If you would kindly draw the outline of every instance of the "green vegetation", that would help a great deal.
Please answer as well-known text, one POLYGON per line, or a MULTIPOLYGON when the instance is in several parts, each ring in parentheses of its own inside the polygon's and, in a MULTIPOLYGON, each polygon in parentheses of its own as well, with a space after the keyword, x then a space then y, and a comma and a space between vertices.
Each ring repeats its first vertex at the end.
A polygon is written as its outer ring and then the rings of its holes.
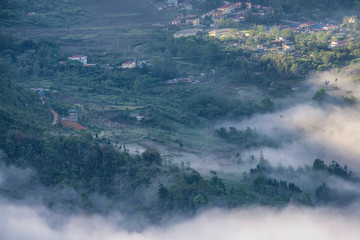
POLYGON ((6 26, 19 25, 17 24, 26 25, 49 26, 67 26, 71 24, 85 16, 85 12, 81 8, 77 6, 77 0, 31 0, 27 1, 21 0, 2 0, 0 3, 0 21, 1 25, 6 26))
POLYGON ((215 131, 215 135, 219 136, 220 138, 224 138, 226 141, 230 143, 234 143, 246 149, 247 148, 258 148, 264 146, 272 147, 276 147, 276 144, 267 137, 261 135, 256 132, 256 129, 252 129, 248 127, 244 130, 237 130, 237 129, 233 127, 229 127, 229 130, 224 129, 226 128, 221 127, 220 129, 216 129, 215 131))

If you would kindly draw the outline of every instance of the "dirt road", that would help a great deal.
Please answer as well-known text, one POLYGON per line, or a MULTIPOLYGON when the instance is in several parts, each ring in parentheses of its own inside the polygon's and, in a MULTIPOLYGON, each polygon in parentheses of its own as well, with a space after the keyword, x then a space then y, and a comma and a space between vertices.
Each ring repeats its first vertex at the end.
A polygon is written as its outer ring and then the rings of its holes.
POLYGON ((51 109, 51 113, 53 114, 53 120, 52 125, 53 125, 57 124, 59 120, 58 115, 58 113, 51 109))

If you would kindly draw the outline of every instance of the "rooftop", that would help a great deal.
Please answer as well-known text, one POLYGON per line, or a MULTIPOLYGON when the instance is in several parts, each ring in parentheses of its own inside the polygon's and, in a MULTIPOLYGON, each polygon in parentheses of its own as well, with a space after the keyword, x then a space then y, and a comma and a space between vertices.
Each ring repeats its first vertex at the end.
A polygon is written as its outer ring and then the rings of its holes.
POLYGON ((86 57, 88 56, 82 55, 74 55, 69 58, 79 58, 86 57))

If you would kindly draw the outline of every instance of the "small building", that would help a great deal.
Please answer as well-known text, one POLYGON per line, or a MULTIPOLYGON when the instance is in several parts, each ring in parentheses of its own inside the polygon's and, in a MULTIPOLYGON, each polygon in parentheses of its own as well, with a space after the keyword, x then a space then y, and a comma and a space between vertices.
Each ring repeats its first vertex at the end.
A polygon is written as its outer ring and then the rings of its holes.
POLYGON ((136 115, 136 120, 137 122, 141 122, 144 118, 144 116, 138 115, 137 117, 136 115))
POLYGON ((136 62, 134 59, 133 61, 129 61, 122 63, 121 68, 124 69, 131 69, 136 67, 137 65, 136 66, 136 62))
POLYGON ((325 26, 324 25, 323 30, 327 31, 335 29, 339 27, 338 25, 328 25, 330 26, 325 26))
POLYGON ((312 29, 313 26, 317 25, 317 23, 310 21, 311 22, 306 22, 299 25, 299 28, 304 31, 308 31, 312 29))
POLYGON ((228 14, 234 12, 236 8, 235 4, 230 3, 230 4, 225 5, 218 8, 218 10, 223 12, 224 14, 228 14))
POLYGON ((193 15, 194 14, 190 15, 187 15, 185 18, 186 24, 190 24, 191 25, 196 26, 200 24, 200 20, 198 16, 197 15, 193 15))
POLYGON ((136 120, 136 122, 140 122, 144 119, 144 115, 143 117, 139 112, 132 112, 134 113, 130 113, 130 118, 135 118, 136 120))
POLYGON ((212 15, 213 18, 220 18, 224 16, 224 12, 220 10, 217 10, 213 12, 212 15))
POLYGON ((181 20, 178 18, 174 19, 171 23, 173 25, 180 25, 181 24, 181 20))
POLYGON ((295 50, 294 49, 294 43, 292 42, 284 42, 283 44, 282 42, 282 47, 283 51, 287 51, 287 52, 295 50))
POLYGON ((347 41, 343 40, 341 41, 335 41, 331 42, 331 43, 328 47, 328 48, 332 49, 330 48, 340 47, 347 46, 347 41))
POLYGON ((245 2, 246 7, 247 9, 251 9, 252 7, 252 3, 248 2, 245 2))
POLYGON ((242 22, 246 20, 246 15, 244 14, 238 14, 240 15, 236 15, 230 19, 233 21, 236 22, 242 22))
POLYGON ((74 109, 70 109, 68 112, 69 116, 70 117, 68 117, 70 121, 77 122, 78 120, 78 111, 74 109))
POLYGON ((193 36, 197 36, 195 35, 199 32, 202 32, 203 30, 199 28, 189 28, 191 29, 186 29, 179 31, 175 33, 174 33, 173 37, 175 38, 186 37, 193 36))
POLYGON ((87 56, 81 55, 74 55, 68 58, 71 60, 79 61, 84 65, 88 64, 87 63, 87 56))

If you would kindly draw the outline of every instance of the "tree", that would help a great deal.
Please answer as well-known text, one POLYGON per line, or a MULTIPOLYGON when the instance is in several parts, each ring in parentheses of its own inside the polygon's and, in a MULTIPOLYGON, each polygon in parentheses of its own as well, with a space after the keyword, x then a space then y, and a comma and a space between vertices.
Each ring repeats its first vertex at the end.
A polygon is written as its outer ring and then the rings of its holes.
POLYGON ((144 153, 143 151, 142 156, 144 160, 150 163, 161 164, 162 160, 161 156, 157 149, 153 148, 148 148, 144 153))
POLYGON ((314 94, 313 99, 314 100, 318 102, 318 103, 322 103, 326 95, 326 92, 324 88, 321 88, 314 94))
POLYGON ((322 170, 326 169, 326 165, 325 165, 324 161, 318 158, 314 160, 313 165, 313 169, 318 170, 322 170))
POLYGON ((193 203, 196 209, 197 208, 198 208, 202 206, 206 203, 205 198, 204 199, 203 195, 199 194, 195 196, 192 201, 193 201, 193 203))

